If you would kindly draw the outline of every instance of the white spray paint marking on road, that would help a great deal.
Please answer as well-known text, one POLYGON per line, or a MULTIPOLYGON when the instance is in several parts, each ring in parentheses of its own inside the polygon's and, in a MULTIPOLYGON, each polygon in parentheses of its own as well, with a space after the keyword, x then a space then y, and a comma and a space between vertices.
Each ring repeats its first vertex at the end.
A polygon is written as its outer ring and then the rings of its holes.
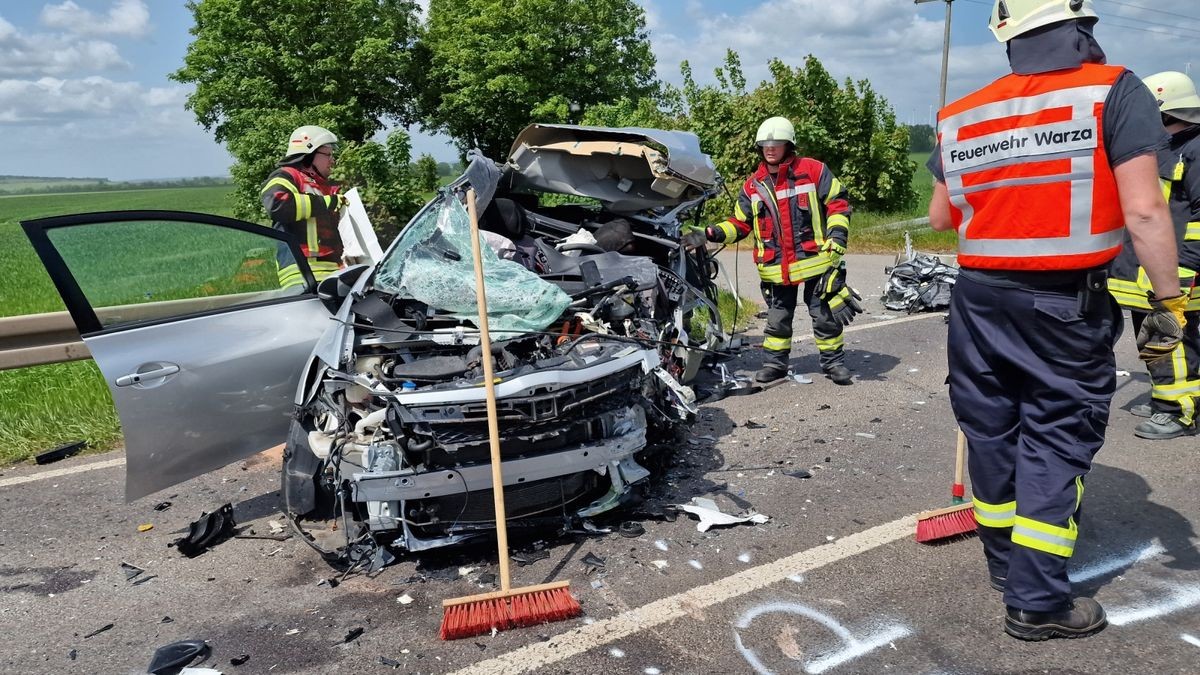
POLYGON ((1171 597, 1156 603, 1147 603, 1113 609, 1108 612, 1108 622, 1113 625, 1122 626, 1166 615, 1200 605, 1200 584, 1190 586, 1173 586, 1171 597))
POLYGON ((64 468, 50 470, 24 476, 0 479, 0 488, 23 484, 53 478, 71 475, 101 469, 123 466, 127 461, 123 458, 85 464, 64 468))
MULTIPOLYGON (((924 320, 937 317, 944 317, 948 315, 943 312, 934 313, 920 314, 886 321, 882 321, 872 324, 865 324, 857 326, 849 326, 843 329, 843 334, 867 330, 871 330, 883 327, 924 320)), ((795 344, 814 339, 814 335, 810 333, 792 338, 792 343, 795 344)))
POLYGON ((1181 634, 1181 639, 1186 642, 1194 646, 1200 647, 1200 638, 1198 638, 1189 634, 1181 634))
MULTIPOLYGON (((884 627, 874 634, 860 638, 855 637, 847 628, 831 617, 801 604, 776 602, 760 605, 744 613, 735 624, 735 628, 745 630, 759 617, 769 614, 785 614, 803 616, 823 625, 841 641, 842 647, 804 665, 805 672, 818 675, 836 666, 858 658, 895 640, 910 635, 911 631, 906 627, 898 625, 884 627)), ((735 629, 734 636, 738 650, 755 671, 761 675, 769 675, 773 672, 761 660, 755 652, 744 645, 739 632, 735 629)))
POLYGON ((589 651, 681 618, 694 615, 697 609, 707 608, 762 589, 792 576, 817 569, 911 536, 916 526, 917 518, 914 514, 839 539, 836 543, 822 545, 767 563, 753 567, 705 585, 643 605, 607 619, 572 629, 547 641, 534 643, 456 671, 458 675, 496 675, 536 671, 589 651))
POLYGON ((1069 574, 1070 580, 1074 583, 1084 582, 1099 577, 1104 576, 1121 569, 1149 559, 1167 551, 1159 542, 1146 545, 1123 556, 1102 559, 1069 574))

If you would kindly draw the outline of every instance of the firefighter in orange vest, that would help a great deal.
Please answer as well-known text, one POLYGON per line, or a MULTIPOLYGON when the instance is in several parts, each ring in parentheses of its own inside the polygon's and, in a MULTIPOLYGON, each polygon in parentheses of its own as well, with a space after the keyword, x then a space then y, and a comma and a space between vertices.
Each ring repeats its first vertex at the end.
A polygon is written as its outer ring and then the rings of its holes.
POLYGON ((956 419, 969 440, 974 509, 993 587, 1003 592, 1006 634, 1025 640, 1088 636, 1105 628, 1106 615, 1095 599, 1073 598, 1066 568, 1075 546, 1085 477, 1103 440, 1116 380, 1114 344, 1122 328, 1121 312, 1107 290, 1106 267, 1120 252, 1126 223, 1153 290, 1138 339, 1140 356, 1150 362, 1169 354, 1182 338, 1186 300, 1180 293, 1173 227, 1158 179, 1157 152, 1167 142, 1154 98, 1135 75, 1121 66, 1109 66, 1091 31, 1098 18, 1090 0, 995 0, 989 25, 999 41, 1006 43, 1012 73, 945 107, 939 114, 939 146, 928 164, 936 179, 930 207, 931 226, 937 230, 957 229, 960 272, 952 298, 948 343, 950 398, 956 419))
MULTIPOLYGON (((345 196, 329 180, 338 139, 332 132, 319 126, 307 125, 296 129, 290 136, 286 153, 275 171, 270 174, 261 191, 261 199, 274 228, 292 235, 298 239, 314 277, 319 281, 341 268, 343 246, 337 229, 341 210, 345 205, 345 196)), ((279 286, 285 288, 302 284, 303 278, 289 248, 281 245, 277 254, 279 286)))
MULTIPOLYGON (((1130 412, 1145 419, 1133 430, 1136 436, 1154 441, 1195 435, 1198 431, 1197 406, 1200 401, 1200 284, 1200 172, 1200 97, 1191 78, 1181 72, 1163 72, 1146 78, 1144 82, 1158 102, 1164 125, 1171 138, 1170 146, 1159 155, 1165 193, 1174 222, 1179 259, 1179 278, 1181 290, 1190 296, 1186 315, 1185 338, 1169 357, 1147 366, 1151 381, 1151 404, 1135 406, 1130 412)), ((1149 309, 1147 298, 1148 280, 1133 251, 1128 246, 1112 264, 1109 288, 1119 303, 1130 310, 1135 330, 1139 329, 1149 309)))
POLYGON ((771 117, 761 124, 756 135, 756 144, 762 160, 740 189, 733 217, 704 230, 707 240, 729 244, 754 234, 754 255, 761 281, 761 289, 768 308, 763 364, 754 379, 764 384, 787 376, 792 337, 792 324, 798 301, 804 301, 813 322, 813 331, 823 373, 839 386, 852 384, 852 374, 844 364, 843 329, 861 309, 851 288, 846 285, 843 258, 846 251, 851 211, 846 189, 823 162, 795 154, 795 134, 793 124, 784 117, 771 117))

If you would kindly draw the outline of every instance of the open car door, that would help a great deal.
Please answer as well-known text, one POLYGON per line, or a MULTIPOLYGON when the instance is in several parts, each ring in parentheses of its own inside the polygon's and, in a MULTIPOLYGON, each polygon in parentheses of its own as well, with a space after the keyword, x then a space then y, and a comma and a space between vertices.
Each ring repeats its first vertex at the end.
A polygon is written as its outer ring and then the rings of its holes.
POLYGON ((330 315, 315 294, 313 278, 299 247, 291 238, 268 227, 212 215, 167 211, 129 211, 70 215, 21 222, 23 228, 42 261, 108 385, 123 426, 127 454, 126 499, 131 501, 279 444, 285 441, 299 376, 318 338, 329 325, 330 315), (299 262, 304 284, 280 288, 276 255, 286 249, 299 262))

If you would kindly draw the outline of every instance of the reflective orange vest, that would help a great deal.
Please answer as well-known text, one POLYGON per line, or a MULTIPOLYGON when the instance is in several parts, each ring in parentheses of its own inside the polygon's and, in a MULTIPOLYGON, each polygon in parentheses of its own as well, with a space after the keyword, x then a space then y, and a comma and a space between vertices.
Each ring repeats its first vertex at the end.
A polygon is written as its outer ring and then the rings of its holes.
POLYGON ((958 263, 964 268, 1040 271, 1085 269, 1104 265, 1116 257, 1122 246, 1124 219, 1103 138, 1104 102, 1124 67, 1085 63, 1081 68, 1034 75, 1008 75, 944 108, 939 114, 939 136, 945 181, 950 197, 952 221, 958 233, 958 263))

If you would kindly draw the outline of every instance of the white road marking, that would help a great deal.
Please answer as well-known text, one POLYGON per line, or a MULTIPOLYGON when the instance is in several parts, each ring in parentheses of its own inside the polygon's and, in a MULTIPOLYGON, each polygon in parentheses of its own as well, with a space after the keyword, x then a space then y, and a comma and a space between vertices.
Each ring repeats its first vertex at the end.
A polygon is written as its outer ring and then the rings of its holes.
POLYGON ((0 479, 0 488, 23 484, 41 480, 60 477, 95 470, 121 466, 127 461, 123 458, 119 458, 58 469, 54 469, 24 476, 0 479))
MULTIPOLYGON (((878 328, 938 317, 944 317, 948 314, 944 312, 938 312, 936 313, 923 313, 885 321, 881 321, 874 323, 855 326, 854 325, 844 328, 843 334, 875 329, 878 328)), ((815 337, 811 333, 791 338, 794 345, 807 340, 811 340, 815 337)))
POLYGON ((1189 634, 1181 634, 1181 639, 1195 646, 1200 647, 1200 638, 1196 638, 1196 637, 1189 634))
POLYGON ((914 514, 839 539, 835 543, 818 546, 735 574, 705 585, 649 603, 616 616, 565 632, 545 642, 537 642, 457 671, 457 675, 492 675, 535 671, 594 649, 692 614, 697 611, 764 588, 798 574, 819 568, 913 535, 918 517, 914 514))
POLYGON ((1200 584, 1191 586, 1174 587, 1171 597, 1161 602, 1120 608, 1108 612, 1108 623, 1119 626, 1135 623, 1165 615, 1200 605, 1200 584))
MULTIPOLYGON (((903 626, 890 626, 875 634, 861 639, 857 638, 844 626, 830 616, 800 604, 775 602, 756 607, 743 614, 735 624, 736 629, 748 629, 756 618, 765 614, 778 613, 799 615, 820 623, 841 640, 842 648, 824 655, 820 658, 804 664, 805 672, 818 675, 836 666, 864 655, 895 640, 910 635, 911 631, 903 626)), ((740 653, 759 675, 771 675, 772 671, 762 662, 754 652, 743 644, 741 634, 734 630, 735 643, 740 653)))
POLYGON ((1161 544, 1155 543, 1147 545, 1124 556, 1104 559, 1069 574, 1071 582, 1078 583, 1100 577, 1149 559, 1167 551, 1161 544))

